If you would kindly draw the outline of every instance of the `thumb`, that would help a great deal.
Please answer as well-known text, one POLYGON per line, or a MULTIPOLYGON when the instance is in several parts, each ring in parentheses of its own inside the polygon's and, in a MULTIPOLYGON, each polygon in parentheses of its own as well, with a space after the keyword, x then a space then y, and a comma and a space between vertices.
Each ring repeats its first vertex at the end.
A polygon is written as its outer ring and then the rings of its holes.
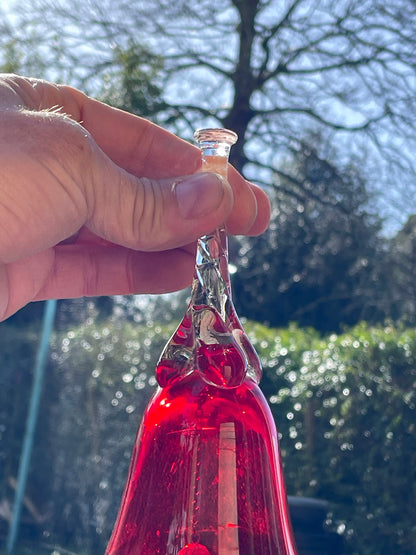
MULTIPOLYGON (((189 244, 202 235, 211 231, 226 220, 233 206, 233 194, 229 183, 217 174, 203 172, 177 178, 166 178, 158 180, 145 178, 138 178, 117 167, 117 171, 122 174, 108 186, 103 186, 102 180, 94 198, 94 209, 88 225, 94 232, 108 240, 136 250, 149 251, 167 250, 189 244)), ((108 173, 104 182, 109 182, 108 173)))

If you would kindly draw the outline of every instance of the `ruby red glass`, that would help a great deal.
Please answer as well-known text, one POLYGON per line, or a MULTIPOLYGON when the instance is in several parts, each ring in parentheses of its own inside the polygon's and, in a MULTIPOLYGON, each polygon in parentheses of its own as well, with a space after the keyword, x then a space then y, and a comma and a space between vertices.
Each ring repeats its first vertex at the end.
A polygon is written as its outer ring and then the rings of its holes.
MULTIPOLYGON (((239 321, 232 303, 228 272, 228 255, 224 228, 199 239, 191 299, 184 318, 163 351, 156 369, 159 386, 147 408, 138 432, 122 502, 106 555, 297 555, 290 522, 275 425, 268 405, 258 386, 261 370, 259 360, 239 321)), ((195 133, 202 152, 202 170, 226 174, 229 149, 236 139, 236 134, 226 130, 207 129, 195 133)))

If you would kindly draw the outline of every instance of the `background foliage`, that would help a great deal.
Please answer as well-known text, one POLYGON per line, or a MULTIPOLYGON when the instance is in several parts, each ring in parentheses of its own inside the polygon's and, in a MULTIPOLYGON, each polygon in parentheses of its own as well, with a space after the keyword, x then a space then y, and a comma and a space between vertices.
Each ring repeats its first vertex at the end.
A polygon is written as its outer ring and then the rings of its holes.
MULTIPOLYGON (((416 330, 390 326, 372 328, 364 323, 343 333, 323 337, 311 329, 301 329, 294 325, 283 329, 267 328, 259 324, 246 323, 246 328, 265 365, 262 388, 269 401, 279 429, 288 493, 328 500, 331 508, 327 524, 346 539, 346 552, 357 555, 374 555, 386 552, 409 555, 416 551, 416 512, 414 502, 416 483, 416 330)), ((154 364, 172 328, 150 320, 143 325, 114 320, 97 324, 90 318, 85 323, 55 335, 27 495, 35 509, 25 509, 22 537, 35 538, 40 544, 64 547, 88 554, 102 554, 116 514, 141 413, 155 386, 154 364)), ((1 486, 3 504, 11 498, 10 478, 14 477, 29 388, 13 388, 11 381, 3 377, 0 391, 2 440, 0 458, 5 463, 1 486)), ((0 365, 17 378, 30 382, 30 363, 8 356, 7 334, 0 336, 0 365)), ((13 348, 34 349, 34 333, 11 328, 13 348)))
MULTIPOLYGON (((66 82, 113 105, 144 116, 189 139, 197 126, 225 125, 239 132, 240 140, 232 150, 233 164, 269 191, 273 206, 271 228, 262 237, 232 239, 230 256, 238 271, 232 278, 237 311, 251 322, 247 326, 265 365, 262 385, 278 423, 289 494, 314 496, 332 502, 328 525, 346 537, 346 551, 355 555, 412 555, 416 552, 415 483, 416 230, 415 207, 415 60, 416 6, 412 0, 397 0, 389 5, 380 0, 201 0, 197 2, 82 0, 23 0, 0 6, 0 70, 66 82)), ((108 298, 60 302, 21 532, 27 554, 40 544, 49 552, 102 554, 118 505, 139 418, 154 388, 153 367, 171 327, 182 315, 186 293, 169 298, 108 298)), ((27 405, 42 304, 35 303, 0 325, 0 539, 6 534, 27 405)))

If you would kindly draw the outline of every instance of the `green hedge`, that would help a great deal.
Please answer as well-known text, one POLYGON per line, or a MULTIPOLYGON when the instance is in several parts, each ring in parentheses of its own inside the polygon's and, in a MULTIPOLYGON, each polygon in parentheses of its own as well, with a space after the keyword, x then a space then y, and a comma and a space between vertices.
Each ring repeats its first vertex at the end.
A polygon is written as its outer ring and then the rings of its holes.
MULTIPOLYGON (((280 330, 247 323, 246 328, 263 362, 264 374, 261 386, 270 403, 281 437, 281 447, 288 493, 325 499, 332 504, 327 525, 345 536, 347 553, 358 555, 415 555, 416 545, 416 329, 370 328, 363 324, 341 335, 322 338, 312 330, 302 330, 294 326, 280 330)), ((127 471, 131 450, 141 413, 155 386, 154 365, 172 328, 150 322, 146 325, 108 322, 97 324, 89 320, 85 325, 55 335, 43 398, 41 417, 27 494, 45 519, 42 523, 21 529, 22 537, 38 535, 38 539, 91 555, 102 553, 113 523, 127 471)), ((30 362, 38 337, 32 332, 16 329, 0 334, 0 405, 8 409, 0 412, 2 437, 0 457, 11 475, 18 455, 18 436, 23 429, 30 386, 30 362), (23 352, 23 361, 16 353, 23 352)), ((12 498, 5 474, 2 484, 2 497, 12 498)))
POLYGON ((294 327, 283 330, 269 330, 259 326, 249 326, 253 341, 262 359, 265 371, 263 388, 270 401, 280 434, 288 493, 306 495, 326 499, 332 503, 332 525, 345 535, 347 550, 355 555, 403 554, 415 555, 416 549, 416 329, 399 330, 393 327, 371 328, 362 324, 347 332, 322 339, 312 330, 301 330, 294 327))

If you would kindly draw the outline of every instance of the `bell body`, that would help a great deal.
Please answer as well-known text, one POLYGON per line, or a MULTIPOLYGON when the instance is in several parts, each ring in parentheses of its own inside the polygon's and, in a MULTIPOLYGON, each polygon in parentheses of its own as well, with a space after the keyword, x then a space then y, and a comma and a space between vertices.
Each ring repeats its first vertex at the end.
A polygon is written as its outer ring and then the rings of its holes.
MULTIPOLYGON (((160 387, 146 409, 136 440, 128 478, 118 517, 106 554, 111 555, 296 555, 291 528, 278 447, 276 428, 268 405, 258 386, 261 375, 260 361, 236 314, 231 298, 226 233, 223 226, 199 239, 190 302, 183 319, 162 352, 156 371, 156 377, 160 387)), ((201 148, 203 171, 216 171, 226 178, 228 153, 237 136, 228 130, 207 129, 195 133, 201 148)))
POLYGON ((279 455, 276 428, 266 401, 256 383, 249 377, 237 388, 220 388, 207 383, 198 373, 193 373, 182 380, 157 391, 147 409, 138 433, 125 492, 116 525, 106 553, 113 555, 296 555, 294 546, 279 455))

